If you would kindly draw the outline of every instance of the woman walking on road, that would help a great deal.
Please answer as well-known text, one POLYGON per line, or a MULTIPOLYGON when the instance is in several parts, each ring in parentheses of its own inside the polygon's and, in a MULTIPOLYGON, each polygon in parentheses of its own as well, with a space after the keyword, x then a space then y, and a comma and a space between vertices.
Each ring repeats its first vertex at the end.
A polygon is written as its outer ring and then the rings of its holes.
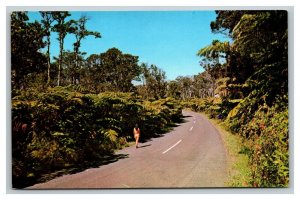
POLYGON ((135 142, 136 148, 138 148, 138 143, 140 135, 140 130, 138 126, 138 124, 136 124, 133 130, 133 132, 136 143, 135 142))

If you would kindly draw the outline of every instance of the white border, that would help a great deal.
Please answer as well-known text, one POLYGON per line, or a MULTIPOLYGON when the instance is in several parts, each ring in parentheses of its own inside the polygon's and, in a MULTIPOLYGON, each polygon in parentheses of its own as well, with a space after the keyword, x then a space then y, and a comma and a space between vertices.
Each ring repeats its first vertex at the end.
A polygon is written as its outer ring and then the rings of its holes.
MULTIPOLYGON (((222 1, 218 0, 212 0, 204 3, 199 0, 183 0, 179 1, 171 0, 172 1, 154 0, 149 1, 141 0, 114 0, 106 1, 86 0, 82 1, 68 0, 61 1, 55 0, 41 1, 13 0, 2 0, 0 13, 1 19, 1 25, 5 30, 6 18, 6 6, 60 6, 109 6, 209 6, 214 9, 217 6, 255 6, 295 6, 294 11, 294 38, 293 45, 295 49, 295 55, 297 55, 299 44, 299 40, 297 36, 299 20, 299 12, 300 12, 297 0, 292 1, 288 0, 283 1, 273 0, 271 3, 260 0, 253 0, 246 2, 239 0, 222 1)), ((295 188, 299 188, 299 174, 295 170, 294 175, 295 180, 294 185, 295 190, 293 195, 287 194, 280 195, 276 194, 267 195, 263 194, 250 195, 236 194, 213 194, 213 191, 209 192, 211 194, 201 194, 201 198, 207 198, 222 199, 226 198, 231 199, 251 198, 260 199, 270 198, 279 199, 299 199, 299 191, 295 188)), ((1 185, 0 190, 0 199, 14 199, 20 197, 24 199, 47 198, 65 198, 65 195, 28 195, 15 195, 7 194, 6 187, 6 171, 5 166, 7 165, 2 164, 0 174, 1 185)), ((0 61, 2 65, 0 75, 1 95, 2 99, 6 99, 6 69, 2 66, 6 66, 5 48, 1 48, 1 56, 0 61)), ((294 122, 297 122, 299 114, 299 106, 295 103, 300 101, 300 95, 297 89, 299 85, 299 81, 295 78, 294 83, 294 88, 291 89, 294 91, 294 122)), ((294 137, 294 159, 295 169, 299 169, 299 155, 297 158, 297 152, 299 152, 299 138, 295 133, 294 137)), ((5 161, 7 156, 6 151, 6 141, 3 136, 0 142, 0 149, 1 160, 5 161)), ((130 199, 151 199, 159 197, 163 195, 156 196, 158 195, 128 195, 130 199)), ((183 193, 180 189, 179 192, 170 191, 164 192, 163 189, 160 193, 175 193, 172 195, 164 198, 178 198, 182 199, 182 195, 176 193, 183 193)), ((7 42, 6 35, 7 31, 0 31, 1 44, 6 44, 7 42)), ((4 116, 0 121, 0 125, 3 129, 1 134, 6 133, 6 120, 4 116)), ((114 197, 119 199, 124 197, 120 195, 101 194, 101 198, 109 198, 114 197)), ((2 113, 7 112, 7 102, 1 101, 1 109, 2 113)), ((82 198, 83 196, 76 193, 68 196, 67 198, 82 198)), ((298 78, 299 74, 299 67, 294 67, 294 77, 298 78)), ((299 132, 299 123, 294 123, 294 133, 299 132)), ((198 194, 187 197, 190 199, 200 199, 198 194)), ((99 195, 89 195, 88 198, 99 198, 99 195)), ((149 194, 157 192, 147 190, 143 193, 149 194)), ((298 60, 295 60, 294 66, 300 66, 298 60)), ((186 193, 196 194, 194 190, 190 191, 188 189, 186 193)), ((134 192, 128 192, 131 193, 142 193, 139 191, 134 192)), ((74 191, 70 191, 69 193, 74 193, 74 191)), ((220 193, 226 193, 225 191, 220 193)))

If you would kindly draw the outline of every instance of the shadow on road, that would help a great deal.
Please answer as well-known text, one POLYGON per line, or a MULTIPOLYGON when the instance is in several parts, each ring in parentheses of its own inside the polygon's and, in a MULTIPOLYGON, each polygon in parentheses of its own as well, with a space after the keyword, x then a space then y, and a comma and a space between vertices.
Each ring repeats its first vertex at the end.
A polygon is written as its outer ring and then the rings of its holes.
POLYGON ((115 155, 110 155, 105 157, 98 161, 97 161, 90 166, 93 167, 100 167, 100 166, 109 164, 117 161, 121 159, 127 158, 130 156, 127 154, 113 154, 115 155))
MULTIPOLYGON (((20 186, 16 188, 23 188, 28 187, 35 184, 49 181, 55 178, 63 175, 79 173, 88 169, 94 168, 98 168, 102 166, 110 164, 118 161, 121 159, 127 158, 130 156, 127 154, 110 154, 112 155, 103 156, 101 159, 84 162, 82 163, 78 163, 68 167, 64 166, 61 167, 60 170, 53 171, 49 170, 40 171, 40 174, 29 182, 24 182, 20 181, 18 186, 20 186)), ((151 146, 151 144, 143 144, 147 142, 152 141, 153 138, 157 138, 165 136, 165 135, 174 130, 174 128, 178 127, 192 120, 188 119, 194 116, 185 115, 175 121, 177 122, 168 126, 168 127, 158 131, 159 133, 150 134, 147 136, 151 136, 151 138, 143 137, 143 134, 140 139, 140 143, 142 143, 142 145, 138 147, 140 148, 145 148, 151 146)))
POLYGON ((144 148, 152 145, 150 144, 146 145, 144 145, 137 147, 140 148, 144 148))
POLYGON ((182 117, 185 118, 193 117, 194 116, 186 115, 182 117))
POLYGON ((113 154, 111 155, 105 156, 98 160, 86 162, 84 163, 78 164, 75 166, 69 166, 53 172, 41 172, 40 176, 35 180, 31 180, 31 182, 19 182, 17 189, 18 188, 24 188, 39 183, 43 183, 51 180, 62 175, 73 174, 84 171, 91 168, 96 168, 113 163, 121 159, 127 158, 130 156, 127 154, 113 154))

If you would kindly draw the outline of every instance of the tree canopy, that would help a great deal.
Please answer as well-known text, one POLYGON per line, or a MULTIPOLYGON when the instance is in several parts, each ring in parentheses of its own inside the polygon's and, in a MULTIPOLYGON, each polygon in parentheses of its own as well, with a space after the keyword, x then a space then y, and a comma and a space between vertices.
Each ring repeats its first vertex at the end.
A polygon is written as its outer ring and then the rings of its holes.
POLYGON ((41 48, 46 47, 43 41, 44 33, 41 25, 37 22, 29 23, 28 20, 29 20, 26 12, 13 12, 11 15, 11 58, 12 88, 26 88, 26 80, 30 77, 28 76, 33 76, 44 71, 46 68, 46 62, 47 64, 46 56, 42 53, 40 51, 41 48))

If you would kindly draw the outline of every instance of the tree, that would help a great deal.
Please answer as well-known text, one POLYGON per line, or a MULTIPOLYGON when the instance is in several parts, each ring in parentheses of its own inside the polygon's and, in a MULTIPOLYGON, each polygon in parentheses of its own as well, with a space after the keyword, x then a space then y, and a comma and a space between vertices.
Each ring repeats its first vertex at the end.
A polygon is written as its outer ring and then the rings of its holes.
POLYGON ((181 92, 180 89, 179 83, 176 81, 175 80, 167 82, 167 96, 170 97, 174 98, 175 99, 180 99, 181 92))
POLYGON ((147 92, 147 96, 148 98, 152 98, 159 99, 165 97, 166 93, 167 85, 165 71, 152 64, 153 65, 148 66, 146 63, 142 64, 142 68, 143 78, 147 92))
POLYGON ((51 79, 50 74, 51 63, 50 62, 50 47, 51 43, 50 38, 52 25, 50 25, 54 22, 54 18, 52 16, 52 12, 46 11, 40 11, 40 13, 43 19, 41 20, 45 34, 46 38, 47 51, 46 55, 47 59, 48 72, 47 73, 47 85, 50 84, 51 79))
POLYGON ((105 73, 106 73, 101 67, 101 61, 100 54, 91 54, 86 60, 86 64, 84 70, 85 75, 83 79, 81 80, 81 84, 83 85, 91 91, 93 91, 96 93, 107 90, 102 88, 103 85, 101 84, 105 83, 105 73))
POLYGON ((60 49, 59 57, 58 62, 58 70, 57 85, 60 86, 61 69, 63 52, 64 47, 64 40, 66 36, 68 33, 72 33, 74 30, 73 26, 72 28, 72 23, 73 25, 75 21, 74 20, 66 21, 66 18, 72 15, 67 11, 60 11, 58 12, 52 12, 52 15, 53 19, 58 23, 53 26, 52 30, 58 33, 58 38, 60 49))
POLYGON ((185 100, 192 97, 193 87, 193 81, 191 77, 187 76, 178 76, 176 79, 177 83, 178 82, 180 90, 181 90, 181 97, 184 101, 185 100))
POLYGON ((260 11, 262 12, 248 14, 244 14, 239 22, 234 28, 232 33, 235 40, 232 46, 238 51, 239 51, 242 57, 252 61, 254 72, 250 75, 246 82, 251 86, 252 90, 256 90, 258 94, 266 97, 266 101, 271 105, 275 100, 277 96, 287 95, 288 91, 288 62, 287 19, 287 11, 260 11))
POLYGON ((46 58, 40 51, 41 48, 44 48, 45 45, 43 41, 44 32, 40 24, 36 21, 32 23, 26 22, 28 21, 28 17, 26 12, 13 12, 11 15, 11 63, 12 89, 24 89, 26 85, 26 78, 31 75, 38 73, 44 72, 46 65, 46 58))
MULTIPOLYGON (((88 36, 93 36, 96 38, 101 38, 101 36, 99 32, 88 31, 86 28, 86 23, 88 19, 86 16, 82 17, 77 21, 74 24, 74 29, 73 33, 75 36, 76 40, 74 44, 73 43, 74 48, 75 58, 75 65, 74 70, 78 71, 79 69, 79 65, 78 67, 79 62, 78 58, 79 54, 79 49, 81 45, 81 40, 88 36)), ((75 84, 76 82, 75 77, 73 77, 72 80, 72 84, 75 84)))
POLYGON ((97 73, 103 74, 104 81, 110 84, 111 90, 115 91, 126 92, 132 91, 134 89, 132 81, 139 76, 141 72, 138 63, 138 56, 134 56, 129 54, 123 54, 119 49, 115 48, 111 48, 104 53, 100 54, 100 61, 101 59, 100 69, 97 73))
POLYGON ((227 75, 227 68, 226 64, 228 61, 231 49, 229 42, 221 42, 218 40, 213 40, 212 44, 205 47, 199 50, 197 54, 199 56, 202 58, 201 65, 204 69, 210 73, 214 78, 222 77, 227 75))
POLYGON ((238 105, 230 111, 227 117, 227 121, 231 129, 248 140, 247 148, 251 149, 249 158, 252 180, 249 182, 255 187, 287 187, 289 180, 289 157, 288 116, 288 33, 287 12, 279 10, 265 11, 240 11, 238 18, 235 11, 218 12, 217 20, 213 24, 213 30, 223 30, 228 31, 233 40, 231 48, 234 52, 229 60, 228 64, 231 69, 235 67, 235 71, 240 75, 235 77, 242 83, 239 85, 232 84, 228 87, 235 88, 248 88, 243 93, 243 99, 239 101, 238 105))
POLYGON ((193 79, 193 89, 194 89, 193 93, 195 97, 202 98, 211 97, 213 94, 214 84, 214 80, 211 76, 207 71, 206 71, 194 76, 193 79))
POLYGON ((232 89, 232 92, 227 86, 231 84, 239 85, 243 84, 246 79, 248 74, 252 71, 251 61, 248 58, 245 63, 241 63, 240 54, 228 41, 222 42, 218 40, 213 40, 211 45, 209 45, 199 50, 197 54, 199 56, 202 58, 200 64, 210 75, 213 82, 212 86, 213 92, 218 88, 217 93, 229 94, 230 93, 237 93, 236 88, 232 89), (220 83, 223 82, 221 86, 224 88, 220 90, 220 86, 218 83, 220 83), (223 80, 217 80, 221 78, 223 80), (222 81, 227 80, 224 82, 222 81))
POLYGON ((288 89, 287 66, 287 15, 286 11, 242 11, 238 12, 232 11, 217 11, 218 15, 212 30, 227 30, 230 34, 233 40, 230 52, 230 56, 227 62, 227 66, 231 73, 229 76, 242 86, 243 84, 251 87, 243 91, 245 96, 246 96, 255 90, 257 94, 267 96, 267 100, 271 105, 278 94, 287 94, 288 89))
MULTIPOLYGON (((80 75, 80 70, 76 69, 75 68, 75 64, 76 60, 75 59, 76 57, 75 52, 72 52, 69 50, 63 52, 62 61, 61 68, 62 66, 61 75, 61 83, 66 84, 74 84, 74 79, 78 80, 78 79, 80 75)), ((84 61, 83 55, 78 55, 77 58, 77 62, 78 62, 82 65, 86 64, 85 63, 85 59, 84 61)), ((56 60, 58 61, 57 57, 56 60)))
POLYGON ((211 22, 210 26, 213 33, 221 33, 226 35, 230 37, 232 37, 232 32, 237 23, 239 22, 243 14, 247 12, 256 12, 254 11, 235 11, 217 10, 216 13, 217 15, 216 20, 211 22))

